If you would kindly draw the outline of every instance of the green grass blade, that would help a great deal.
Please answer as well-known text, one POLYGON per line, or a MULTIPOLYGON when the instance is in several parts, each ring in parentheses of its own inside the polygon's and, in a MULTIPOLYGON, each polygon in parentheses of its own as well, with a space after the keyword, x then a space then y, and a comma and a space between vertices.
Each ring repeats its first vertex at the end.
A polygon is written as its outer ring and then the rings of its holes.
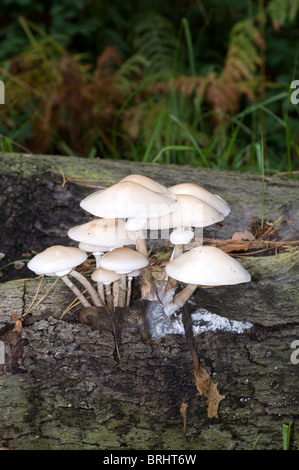
POLYGON ((182 151, 195 150, 195 147, 191 146, 177 145, 168 145, 170 146, 166 146, 161 150, 159 151, 157 155, 153 158, 152 162, 154 163, 158 162, 161 157, 163 153, 170 151, 182 151))
POLYGON ((292 423, 287 424, 289 425, 283 425, 283 450, 289 450, 290 448, 290 439, 292 423))
POLYGON ((202 150, 198 145, 195 138, 193 136, 186 126, 175 116, 171 114, 168 116, 182 129, 183 129, 186 134, 194 146, 196 151, 200 157, 204 166, 208 167, 209 166, 203 151, 202 150))
POLYGON ((161 135, 162 125, 163 127, 164 115, 160 114, 157 119, 156 124, 155 126, 149 142, 146 148, 142 161, 145 162, 150 160, 150 154, 154 145, 155 142, 158 135, 161 135))
POLYGON ((261 227, 263 227, 264 223, 264 146, 263 135, 260 144, 259 142, 255 144, 257 159, 258 167, 260 171, 262 178, 262 184, 261 205, 261 227))
POLYGON ((186 38, 188 51, 188 55, 190 64, 191 74, 192 76, 196 76, 196 72, 194 56, 191 34, 187 18, 183 18, 182 21, 183 26, 186 38))

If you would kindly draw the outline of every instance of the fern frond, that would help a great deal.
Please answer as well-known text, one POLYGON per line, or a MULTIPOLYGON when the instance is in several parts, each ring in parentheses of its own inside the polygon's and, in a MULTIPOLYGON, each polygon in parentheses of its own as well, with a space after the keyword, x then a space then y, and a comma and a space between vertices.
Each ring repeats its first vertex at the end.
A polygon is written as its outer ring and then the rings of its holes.
POLYGON ((227 113, 231 114, 237 112, 239 108, 240 100, 242 95, 246 95, 250 99, 254 99, 254 93, 257 87, 258 83, 257 73, 261 60, 260 50, 265 46, 255 22, 254 18, 250 18, 236 23, 231 30, 229 46, 226 55, 224 67, 221 73, 217 76, 211 74, 209 85, 206 96, 215 113, 214 116, 218 125, 223 121, 223 116, 227 113))
POLYGON ((148 72, 155 73, 167 69, 171 69, 177 43, 177 39, 173 24, 167 19, 158 13, 150 12, 143 15, 137 15, 132 23, 129 40, 137 54, 143 56, 149 63, 148 72))
POLYGON ((144 68, 150 64, 142 55, 135 54, 120 65, 118 69, 115 73, 113 79, 113 85, 117 88, 121 90, 124 95, 128 95, 136 85, 136 81, 142 79, 144 68))
POLYGON ((271 0, 267 6, 266 11, 270 18, 272 22, 274 29, 279 30, 281 26, 294 22, 298 14, 299 8, 299 0, 271 0))

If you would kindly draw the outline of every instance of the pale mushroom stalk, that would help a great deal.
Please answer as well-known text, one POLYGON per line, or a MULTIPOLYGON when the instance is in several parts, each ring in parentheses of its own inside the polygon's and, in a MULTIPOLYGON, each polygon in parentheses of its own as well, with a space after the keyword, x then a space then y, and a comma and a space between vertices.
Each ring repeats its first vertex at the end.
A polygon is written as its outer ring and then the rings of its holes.
MULTIPOLYGON (((150 265, 149 265, 141 270, 140 275, 141 292, 142 298, 147 300, 154 301, 158 299, 156 290, 156 286, 152 275, 152 271, 150 265)), ((147 257, 148 257, 147 245, 143 234, 143 230, 140 230, 136 235, 136 247, 137 251, 147 257)))
POLYGON ((119 298, 120 285, 120 281, 117 281, 113 282, 112 292, 113 294, 113 299, 114 309, 118 306, 119 298))
POLYGON ((105 306, 102 301, 99 295, 94 288, 90 282, 80 273, 72 269, 70 273, 69 274, 79 281, 87 290, 89 293, 95 305, 96 306, 101 307, 105 306))
POLYGON ((100 264, 100 260, 103 255, 103 252, 94 252, 92 253, 95 259, 96 263, 96 267, 97 269, 100 265, 99 262, 100 264))
POLYGON ((114 310, 113 294, 112 293, 111 284, 106 284, 105 287, 106 298, 107 306, 110 312, 113 312, 114 310))
POLYGON ((170 300, 172 299, 166 299, 168 300, 165 304, 164 308, 165 314, 169 316, 171 315, 180 308, 187 302, 194 292, 198 286, 196 285, 198 284, 189 284, 184 288, 179 292, 179 293, 175 295, 172 301, 170 300))
POLYGON ((174 297, 175 292, 177 288, 178 282, 178 281, 172 278, 167 276, 167 279, 163 280, 162 287, 159 294, 160 296, 161 301, 164 306, 166 306, 171 302, 174 297))
POLYGON ((128 284, 127 289, 127 293, 126 304, 127 308, 130 304, 132 288, 132 281, 133 277, 129 276, 128 277, 127 284, 128 284))
MULTIPOLYGON (((194 232, 190 229, 180 226, 173 231, 170 236, 170 241, 174 246, 170 260, 171 261, 177 257, 184 253, 185 244, 189 243, 194 237, 194 232)), ((163 303, 167 304, 174 296, 177 286, 177 280, 168 277, 165 271, 165 275, 160 292, 160 297, 163 303)))
POLYGON ((97 286, 98 294, 103 304, 105 304, 105 291, 104 286, 102 282, 97 282, 97 286))
POLYGON ((91 305, 81 292, 72 282, 67 276, 68 275, 65 275, 61 277, 60 278, 78 298, 81 303, 83 306, 84 307, 91 307, 91 305))
POLYGON ((125 307, 126 305, 127 286, 126 279, 126 274, 121 274, 120 285, 118 302, 118 306, 121 307, 125 307))

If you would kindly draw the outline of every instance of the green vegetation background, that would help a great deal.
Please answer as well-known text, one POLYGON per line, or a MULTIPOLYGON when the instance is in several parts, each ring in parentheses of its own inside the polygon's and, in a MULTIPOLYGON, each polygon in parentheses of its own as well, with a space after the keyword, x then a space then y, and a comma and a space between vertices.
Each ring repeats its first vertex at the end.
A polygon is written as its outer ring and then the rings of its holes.
POLYGON ((299 172, 299 146, 298 105, 291 103, 291 82, 299 78, 296 55, 299 48, 298 12, 299 0, 162 0, 109 1, 99 0, 66 0, 41 2, 36 0, 2 0, 0 6, 0 79, 5 83, 5 105, 0 106, 0 150, 53 154, 76 155, 88 158, 116 158, 141 161, 184 164, 261 173, 285 173, 292 177, 299 172))

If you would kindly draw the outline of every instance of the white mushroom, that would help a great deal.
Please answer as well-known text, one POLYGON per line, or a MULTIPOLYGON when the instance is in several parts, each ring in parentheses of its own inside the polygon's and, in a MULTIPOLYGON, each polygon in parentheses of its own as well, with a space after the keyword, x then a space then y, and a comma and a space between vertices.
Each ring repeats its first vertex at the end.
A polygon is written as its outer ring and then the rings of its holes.
MULTIPOLYGON (((147 247, 142 230, 136 230, 143 226, 146 218, 165 215, 175 210, 177 206, 176 198, 171 192, 161 193, 157 192, 132 181, 121 181, 106 189, 91 194, 81 201, 80 206, 84 209, 97 217, 108 218, 134 219, 134 229, 133 233, 136 233, 136 244, 137 250, 145 256, 147 256, 147 247)), ((141 286, 143 299, 156 300, 156 292, 155 287, 150 269, 145 269, 141 274, 141 286)))
POLYGON ((106 269, 114 271, 121 275, 119 306, 126 306, 126 293, 127 289, 126 282, 126 275, 130 273, 135 270, 141 270, 149 265, 149 261, 147 257, 136 251, 130 248, 126 247, 117 248, 112 251, 107 253, 101 258, 100 262, 100 266, 106 269))
MULTIPOLYGON (((163 194, 169 193, 169 190, 164 186, 152 179, 146 176, 138 174, 131 174, 121 180, 121 182, 128 181, 132 182, 137 183, 153 191, 163 194)), ((126 225, 127 230, 134 231, 138 231, 144 228, 146 224, 146 217, 142 218, 128 218, 126 225)))
POLYGON ((130 181, 121 181, 103 190, 94 192, 81 201, 80 206, 90 213, 98 217, 107 218, 143 218, 154 217, 167 214, 176 208, 176 198, 173 193, 168 192, 164 194, 159 193, 137 183, 130 181))
POLYGON ((104 247, 100 245, 94 245, 82 242, 81 241, 78 245, 78 248, 88 253, 92 253, 93 257, 94 256, 96 263, 96 267, 100 266, 99 265, 99 260, 103 254, 107 251, 109 251, 109 249, 108 247, 104 247))
POLYGON ((71 239, 87 244, 87 251, 92 252, 96 260, 96 267, 99 267, 99 260, 103 253, 109 249, 126 245, 136 245, 136 237, 134 232, 130 232, 126 230, 124 221, 120 219, 96 219, 89 222, 73 227, 68 231, 68 235, 71 239), (90 245, 95 245, 94 251, 90 250, 90 245))
POLYGON ((113 295, 111 288, 111 284, 116 282, 120 280, 121 275, 113 271, 102 268, 104 267, 99 267, 91 274, 91 279, 96 282, 97 282, 99 294, 105 303, 105 296, 107 301, 107 306, 110 312, 114 310, 114 306, 113 295), (104 293, 103 285, 106 288, 104 293))
MULTIPOLYGON (((170 240, 175 242, 175 244, 171 258, 173 258, 183 253, 185 242, 189 243, 189 242, 193 237, 190 227, 201 228, 214 224, 223 220, 224 219, 224 215, 208 204, 194 196, 186 194, 177 195, 178 206, 175 211, 165 216, 148 219, 147 224, 147 229, 158 230, 168 230, 173 228, 177 229, 170 236, 170 240)), ((172 298, 177 284, 174 280, 170 281, 168 281, 166 276, 162 285, 159 294, 160 300, 165 296, 172 298)))
POLYGON ((176 195, 178 206, 173 212, 162 216, 149 218, 147 222, 146 228, 151 230, 163 230, 171 228, 188 227, 205 227, 216 223, 223 220, 224 218, 223 214, 219 212, 214 208, 205 202, 191 195, 183 194, 181 195, 176 195))
POLYGON ((166 187, 152 179, 146 176, 138 174, 130 174, 122 179, 121 182, 128 181, 134 182, 139 184, 153 191, 163 194, 168 193, 169 191, 166 187))
POLYGON ((236 260, 220 249, 212 246, 200 246, 193 249, 180 255, 168 263, 166 270, 168 276, 188 285, 172 299, 174 300, 165 305, 165 312, 169 315, 173 313, 187 301, 199 285, 206 286, 211 286, 232 285, 249 282, 251 279, 249 272, 236 260))
POLYGON ((175 185, 168 188, 172 193, 176 195, 181 194, 186 194, 191 195, 200 199, 216 209, 217 211, 221 213, 226 217, 230 212, 230 208, 228 204, 219 196, 212 193, 201 186, 197 185, 193 183, 181 183, 176 185, 175 185))
POLYGON ((70 288, 79 299, 81 301, 82 305, 86 307, 91 305, 77 288, 70 280, 67 276, 70 275, 77 279, 89 292, 96 306, 100 306, 101 304, 96 292, 86 278, 74 269, 77 266, 84 262, 87 258, 87 254, 78 248, 74 247, 67 247, 60 245, 55 245, 48 248, 42 252, 34 256, 27 264, 28 268, 39 275, 54 275, 60 277, 63 282, 70 288))

